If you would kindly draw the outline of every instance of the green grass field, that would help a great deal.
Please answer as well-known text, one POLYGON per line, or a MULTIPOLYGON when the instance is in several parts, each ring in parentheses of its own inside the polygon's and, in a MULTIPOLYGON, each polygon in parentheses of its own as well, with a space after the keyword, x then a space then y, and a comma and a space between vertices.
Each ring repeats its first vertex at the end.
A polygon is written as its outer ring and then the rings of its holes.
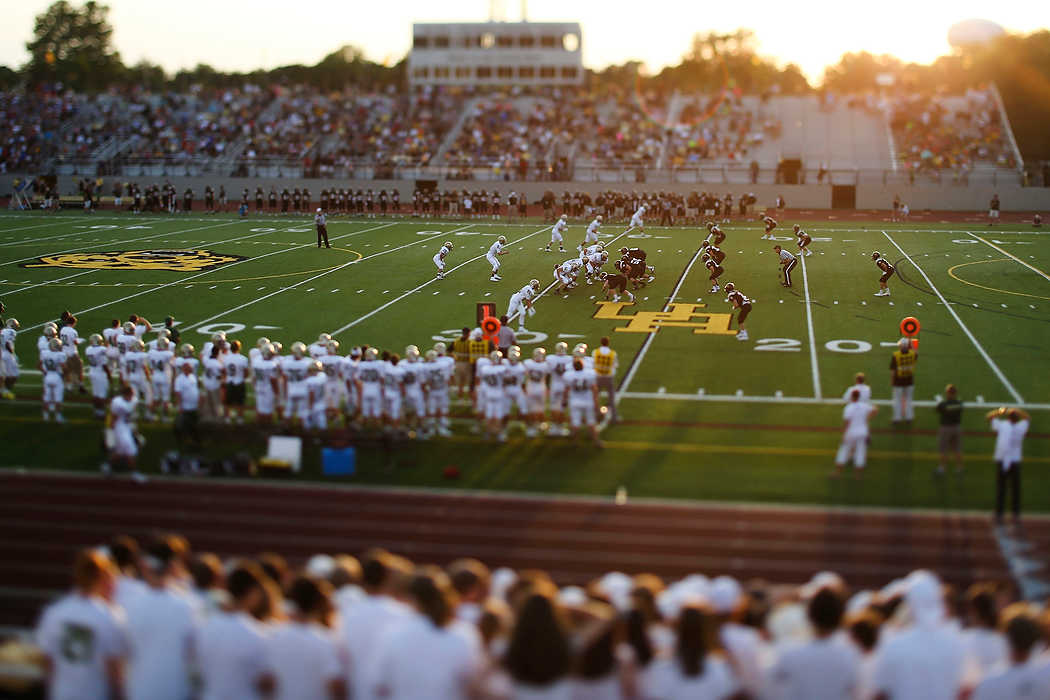
MULTIPOLYGON (((1050 315, 1050 255, 1045 234, 1008 227, 989 229, 983 225, 800 222, 814 237, 813 252, 796 271, 793 289, 781 288, 771 241, 763 240, 757 223, 725 225, 726 279, 756 301, 744 343, 727 333, 729 309, 720 293, 710 295, 706 269, 690 264, 706 230, 649 228, 644 238, 620 237, 624 226, 606 225, 604 242, 645 248, 658 276, 633 305, 600 305, 600 287, 582 284, 565 299, 544 293, 520 343, 525 352, 563 340, 591 344, 608 334, 620 355, 621 423, 606 428, 604 451, 558 439, 516 440, 497 446, 477 441, 464 429, 453 440, 407 445, 392 454, 366 449, 356 479, 367 482, 611 495, 621 484, 633 495, 679 498, 988 509, 994 491, 990 438, 974 434, 964 440, 969 466, 963 475, 934 478, 936 419, 932 407, 947 382, 956 383, 966 404, 965 429, 983 431, 983 413, 999 404, 1024 405, 1034 416, 1026 449, 1026 509, 1050 511, 1050 484, 1041 476, 1050 461, 1044 430, 1050 378, 1044 367, 1050 315), (858 483, 827 478, 838 439, 842 396, 856 371, 867 372, 879 407, 866 478, 858 483), (890 430, 889 356, 904 316, 916 316, 921 323, 916 415, 911 431, 890 430), (877 249, 898 268, 890 297, 875 297, 878 273, 869 256, 877 249), (688 320, 651 333, 639 314, 666 310, 688 320), (455 463, 464 472, 457 482, 443 481, 440 468, 455 463)), ((250 346, 262 334, 286 345, 330 331, 344 347, 365 343, 401 351, 409 342, 426 347, 474 323, 475 303, 492 301, 502 313, 511 294, 534 276, 547 288, 553 265, 570 256, 541 251, 550 236, 540 222, 377 220, 334 220, 328 225, 333 250, 317 250, 311 222, 293 218, 63 216, 0 215, 0 297, 23 326, 17 344, 23 370, 34 364, 40 326, 67 308, 77 314, 82 337, 134 312, 158 324, 168 313, 179 319, 184 341, 199 345, 218 329, 250 346), (208 270, 98 269, 115 263, 99 253, 206 249, 226 261, 208 270), (511 242, 500 283, 489 282, 484 252, 500 233, 511 242), (447 279, 435 280, 431 259, 444 239, 455 242, 447 279)), ((17 387, 18 400, 0 405, 5 465, 95 469, 101 429, 84 406, 68 406, 69 425, 59 427, 39 421, 40 376, 25 372, 17 387)), ((149 443, 141 459, 148 472, 171 443, 168 427, 145 427, 149 443)), ((262 450, 261 437, 237 433, 214 448, 262 450)), ((794 251, 789 221, 782 221, 778 242, 794 251)), ((576 222, 566 242, 571 251, 585 228, 576 222)), ((316 446, 310 445, 306 472, 317 474, 316 446)))

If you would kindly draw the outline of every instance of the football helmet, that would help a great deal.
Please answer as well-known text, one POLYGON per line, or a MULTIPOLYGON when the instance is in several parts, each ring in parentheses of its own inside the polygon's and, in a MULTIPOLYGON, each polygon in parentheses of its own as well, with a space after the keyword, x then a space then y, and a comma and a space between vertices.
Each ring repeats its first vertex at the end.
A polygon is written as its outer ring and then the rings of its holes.
POLYGON ((588 347, 586 343, 579 343, 574 347, 573 354, 573 358, 582 358, 586 356, 588 347))
POLYGON ((146 347, 143 341, 140 339, 133 342, 130 347, 131 350, 139 352, 145 352, 146 347))
POLYGON ((602 263, 606 263, 608 260, 608 255, 605 251, 601 251, 600 255, 600 259, 602 263))
POLYGON ((563 340, 555 344, 555 350, 556 354, 562 356, 567 354, 568 349, 568 345, 563 340))
POLYGON ((706 263, 711 261, 712 260, 712 256, 708 253, 705 252, 701 257, 701 261, 706 264, 706 263))
POLYGON ((162 337, 157 340, 156 348, 161 351, 165 351, 169 349, 171 343, 169 339, 165 337, 162 337))
POLYGON ((597 215, 596 217, 596 221, 600 223, 604 220, 603 219, 602 215, 597 215))
POLYGON ((628 247, 621 247, 620 251, 619 249, 619 254, 623 256, 627 255, 628 251, 628 247))
POLYGON ((226 340, 226 335, 224 331, 218 331, 213 333, 210 340, 214 343, 225 342, 226 340))
POLYGON ((323 370, 323 366, 320 362, 315 360, 309 364, 307 370, 309 375, 315 375, 319 373, 323 370))
POLYGON ((57 332, 54 326, 44 326, 43 331, 43 337, 50 339, 57 337, 57 332))
POLYGON ((426 362, 433 362, 437 360, 438 354, 435 350, 431 349, 433 350, 428 350, 425 354, 425 358, 426 362))
POLYGON ((163 338, 170 338, 170 330, 166 328, 161 328, 157 333, 158 339, 163 338))
POLYGON ((492 350, 489 355, 489 360, 494 364, 500 364, 502 357, 502 353, 497 350, 492 350))
POLYGON ((708 231, 710 232, 714 227, 714 223, 710 221, 707 221, 705 225, 708 231))
POLYGON ((275 355, 280 355, 283 350, 283 343, 275 341, 271 343, 275 355))
POLYGON ((272 359, 276 353, 274 348, 272 344, 266 343, 260 347, 260 351, 263 358, 267 360, 272 359))
POLYGON ((195 352, 195 348, 192 344, 186 343, 181 346, 180 350, 180 354, 184 357, 188 358, 193 356, 195 352))
POLYGON ((129 335, 134 334, 135 329, 135 325, 132 321, 127 321, 123 324, 122 328, 125 334, 129 335))
POLYGON ((62 347, 62 341, 57 338, 51 338, 49 341, 48 346, 51 351, 61 351, 62 347))
POLYGON ((332 339, 327 342, 328 355, 337 355, 340 347, 340 343, 336 340, 332 339))
POLYGON ((521 351, 519 346, 513 345, 508 348, 508 358, 511 363, 517 363, 521 358, 521 351))
POLYGON ((545 361, 546 355, 546 351, 543 347, 534 349, 532 356, 532 359, 537 362, 541 362, 545 361))
POLYGON ((531 288, 535 290, 539 290, 540 288, 540 283, 538 279, 534 278, 530 280, 529 284, 531 288))
POLYGON ((873 252, 871 256, 872 260, 877 260, 881 257, 881 253, 877 251, 873 251, 873 252))
POLYGON ((433 347, 433 351, 438 355, 443 355, 447 352, 447 347, 445 343, 440 341, 435 343, 433 347))
POLYGON ((501 244, 506 245, 507 241, 506 237, 502 235, 498 237, 497 241, 501 244))
POLYGON ((373 347, 368 347, 365 352, 365 357, 364 355, 366 361, 374 361, 378 358, 379 354, 377 349, 373 347))
POLYGON ((794 225, 793 226, 793 230, 795 234, 797 234, 801 231, 800 225, 796 224, 794 225))
POLYGON ((291 349, 292 356, 296 359, 300 359, 306 354, 307 350, 306 345, 300 341, 297 341, 292 344, 291 349))
POLYGON ((451 250, 453 247, 453 245, 451 241, 444 241, 443 246, 451 250))
POLYGON ((321 333, 318 337, 318 344, 322 345, 326 345, 332 338, 330 334, 326 333, 321 333))
MULTIPOLYGON (((103 338, 100 334, 96 333, 89 336, 89 346, 97 346, 101 345, 103 341, 103 338)), ((159 340, 158 345, 159 347, 159 340)))
POLYGON ((561 222, 562 221, 566 221, 567 220, 567 216, 566 214, 562 214, 560 217, 561 222))
POLYGON ((723 286, 723 290, 727 293, 729 293, 735 290, 735 287, 734 283, 730 282, 726 282, 723 286))
POLYGON ((13 330, 17 330, 20 328, 20 324, 18 320, 14 318, 10 318, 6 323, 6 327, 13 330))
POLYGON ((607 272, 603 271, 599 273, 599 278, 602 282, 603 281, 607 280, 608 276, 609 276, 607 272))
POLYGON ((270 340, 265 337, 260 337, 257 341, 257 347, 261 350, 265 346, 270 344, 270 340))
POLYGON ((405 357, 408 362, 417 362, 420 357, 420 353, 418 347, 415 345, 410 345, 405 348, 405 357))

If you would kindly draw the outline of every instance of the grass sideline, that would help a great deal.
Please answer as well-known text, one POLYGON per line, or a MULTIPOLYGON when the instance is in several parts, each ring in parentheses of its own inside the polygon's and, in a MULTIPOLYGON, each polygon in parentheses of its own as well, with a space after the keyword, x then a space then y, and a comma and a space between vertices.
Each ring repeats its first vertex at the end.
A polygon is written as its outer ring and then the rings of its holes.
MULTIPOLYGON (((694 228, 648 229, 648 237, 617 240, 646 248, 659 276, 632 307, 597 306, 597 289, 583 285, 566 299, 544 296, 521 344, 525 352, 563 340, 594 344, 608 334, 621 357, 620 378, 646 345, 619 406, 624 421, 605 430, 606 448, 516 439, 505 445, 480 444, 463 430, 452 440, 360 451, 358 483, 611 495, 622 484, 635 496, 842 505, 990 509, 993 490, 992 445, 980 414, 998 403, 1022 403, 1034 412, 1033 433, 1042 431, 1050 379, 1040 368, 1050 310, 1045 235, 966 224, 800 223, 814 236, 814 253, 790 290, 779 287, 771 245, 752 221, 726 227, 726 277, 758 302, 748 324, 752 340, 742 343, 724 334, 722 294, 709 294, 706 271, 696 264, 669 299, 704 232, 694 228), (880 407, 865 480, 827 479, 838 438, 839 398, 856 371, 867 371, 880 407), (910 433, 889 430, 888 349, 905 314, 921 320, 916 423, 910 433), (930 405, 947 382, 956 382, 969 406, 965 420, 968 467, 963 476, 933 477, 936 420, 930 405), (691 327, 665 326, 655 334, 622 331, 637 313, 658 312, 668 304, 692 305, 691 327), (873 298, 877 276, 869 253, 878 248, 899 269, 890 299, 873 298), (441 471, 450 464, 461 468, 458 482, 445 481, 441 471)), ((184 338, 198 345, 220 327, 251 345, 260 334, 289 343, 339 328, 343 348, 363 341, 400 351, 410 342, 424 347, 473 321, 475 302, 494 301, 501 310, 512 292, 535 276, 546 286, 552 265, 570 256, 540 252, 548 238, 540 222, 335 220, 328 227, 334 250, 316 250, 308 220, 109 216, 48 218, 0 216, 0 296, 24 327, 18 343, 23 369, 35 358, 35 328, 67 307, 79 315, 82 336, 100 329, 110 318, 139 313, 156 322, 170 312, 181 320, 184 338), (210 270, 173 271, 22 267, 45 255, 197 248, 237 258, 210 270), (490 283, 483 252, 500 233, 512 240, 501 283, 490 283), (436 282, 430 258, 446 238, 455 243, 449 279, 436 282)), ((43 424, 30 400, 39 398, 39 377, 26 373, 19 384, 19 402, 0 404, 5 465, 98 469, 100 431, 84 409, 69 407, 66 427, 43 424)), ((1039 477, 1050 458, 1045 435, 1033 434, 1026 443, 1025 509, 1050 511, 1050 487, 1039 477)), ((145 426, 144 468, 153 469, 172 442, 168 429, 145 426)), ((218 445, 215 452, 264 451, 261 437, 244 432, 243 443, 218 445)), ((303 478, 319 478, 318 447, 310 443, 303 478)), ((791 245, 789 220, 778 231, 781 245, 791 245)), ((567 244, 582 236, 583 225, 573 224, 567 244)), ((606 225, 607 241, 624 227, 606 225)))

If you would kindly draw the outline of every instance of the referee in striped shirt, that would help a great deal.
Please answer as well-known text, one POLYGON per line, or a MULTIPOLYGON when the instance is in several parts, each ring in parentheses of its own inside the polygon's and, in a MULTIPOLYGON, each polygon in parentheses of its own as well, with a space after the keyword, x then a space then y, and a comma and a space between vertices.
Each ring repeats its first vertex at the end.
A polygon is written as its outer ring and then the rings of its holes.
POLYGON ((798 263, 796 256, 778 245, 774 247, 774 252, 779 256, 780 264, 782 267, 783 277, 782 286, 788 287, 792 287, 791 278, 791 273, 798 263))

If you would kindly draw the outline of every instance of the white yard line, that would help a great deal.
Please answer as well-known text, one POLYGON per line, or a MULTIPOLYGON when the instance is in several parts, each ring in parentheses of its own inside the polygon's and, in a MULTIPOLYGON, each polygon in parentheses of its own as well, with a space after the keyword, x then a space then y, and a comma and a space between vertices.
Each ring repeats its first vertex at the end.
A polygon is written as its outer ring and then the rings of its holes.
MULTIPOLYGON (((220 270, 225 271, 238 265, 256 261, 272 256, 290 252, 303 248, 314 247, 314 243, 300 245, 298 248, 285 249, 246 259, 208 270, 143 291, 85 309, 76 311, 74 315, 79 315, 103 308, 193 280, 220 270)), ((357 235, 392 225, 389 223, 331 238, 332 241, 357 235)), ((218 242, 224 244, 258 236, 269 235, 272 231, 254 233, 239 237, 218 242)), ((32 330, 42 327, 44 322, 23 330, 32 330)))
MULTIPOLYGON (((371 311, 357 318, 331 333, 333 337, 340 334, 364 321, 403 299, 438 281, 438 278, 434 277, 371 311)), ((509 242, 507 247, 549 230, 551 226, 545 226, 535 231, 509 242)), ((446 271, 446 278, 453 272, 475 261, 485 258, 485 253, 468 260, 446 271)))
POLYGON ((812 315, 812 303, 809 290, 807 270, 805 260, 805 255, 801 254, 799 256, 801 263, 804 284, 805 300, 807 323, 810 345, 810 355, 814 397, 819 400, 822 398, 821 385, 812 315))
MULTIPOLYGON (((635 375, 655 337, 656 332, 649 332, 641 348, 631 363, 625 376, 616 391, 616 402, 618 403, 629 387, 635 375)), ((701 254, 699 247, 681 274, 679 280, 669 296, 662 310, 666 312, 677 296, 689 272, 701 254)))
MULTIPOLYGON (((0 229, 0 235, 20 231, 59 225, 59 222, 50 221, 46 223, 14 228, 4 229, 0 229)), ((36 241, 47 240, 51 238, 61 237, 59 236, 52 236, 37 239, 21 240, 0 244, 0 247, 18 245, 24 243, 31 243, 36 241)), ((87 220, 87 217, 78 217, 72 221, 87 220)), ((75 234, 62 234, 65 235, 77 235, 75 234)))
MULTIPOLYGON (((86 227, 81 231, 54 235, 30 239, 20 239, 5 243, 0 243, 0 247, 13 246, 21 246, 30 245, 50 240, 85 235, 107 231, 126 229, 122 226, 115 225, 113 228, 97 229, 86 227)), ((123 222, 127 219, 111 218, 104 218, 98 219, 92 218, 83 219, 74 219, 74 221, 81 220, 87 220, 99 222, 112 221, 119 221, 123 222)), ((8 232, 21 230, 19 229, 0 229, 0 236, 8 232)), ((65 222, 52 222, 48 225, 53 226, 67 225, 65 222)), ((145 219, 135 221, 146 221, 155 222, 159 220, 155 219, 145 219)), ((40 226, 26 227, 27 228, 37 228, 40 226)))
POLYGON ((352 265, 358 264, 372 258, 413 246, 428 242, 443 235, 451 235, 469 226, 462 226, 446 232, 440 232, 404 245, 386 250, 345 263, 293 284, 221 312, 203 320, 181 328, 185 330, 192 329, 234 312, 256 304, 260 302, 343 269, 352 265))
POLYGON ((966 335, 993 372, 1011 395, 1017 404, 1024 404, 1024 399, 993 360, 942 294, 934 285, 929 277, 904 250, 886 231, 881 231, 887 240, 911 263, 920 274, 966 335))
POLYGON ((25 291, 44 286, 55 284, 91 273, 97 272, 99 270, 93 269, 82 271, 63 277, 23 287, 16 288, 15 290, 3 293, 4 298, 6 298, 25 291))
POLYGON ((1017 257, 995 244, 977 235, 970 232, 965 232, 975 239, 987 245, 1011 259, 1015 261, 1044 278, 1045 280, 1050 281, 1050 275, 1037 268, 1017 257))
MULTIPOLYGON (((625 392, 620 395, 627 399, 725 403, 803 405, 829 405, 842 406, 845 402, 838 398, 827 398, 817 399, 812 397, 790 396, 741 395, 729 394, 690 394, 658 392, 625 392)), ((1018 404, 1026 410, 1050 410, 1050 403, 1018 404)), ((932 400, 914 400, 914 406, 933 409, 939 402, 932 400)), ((889 407, 893 402, 889 399, 874 399, 871 403, 889 407)), ((972 403, 967 405, 992 408, 1001 404, 987 401, 982 404, 972 403)))

